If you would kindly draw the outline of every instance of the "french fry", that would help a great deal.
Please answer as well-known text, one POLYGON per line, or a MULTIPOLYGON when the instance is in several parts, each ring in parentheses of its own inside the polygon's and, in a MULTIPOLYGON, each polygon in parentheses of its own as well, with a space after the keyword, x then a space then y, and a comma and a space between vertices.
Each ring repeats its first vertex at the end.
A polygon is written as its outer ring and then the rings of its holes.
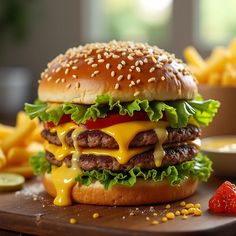
POLYGON ((7 156, 7 166, 12 166, 19 165, 29 160, 30 155, 29 150, 28 152, 25 148, 19 147, 13 147, 8 151, 7 156))
POLYGON ((1 148, 0 151, 0 169, 4 167, 6 164, 6 158, 1 148))
MULTIPOLYGON (((19 127, 23 125, 30 120, 28 116, 27 116, 25 112, 21 111, 19 112, 18 112, 16 120, 16 127, 19 127)), ((36 126, 40 125, 39 124, 39 119, 37 118, 35 118, 32 120, 31 121, 35 122, 36 126)))
POLYGON ((2 141, 1 146, 4 153, 8 153, 7 152, 11 147, 20 145, 26 139, 27 139, 34 130, 36 128, 36 124, 34 121, 28 120, 25 124, 17 128, 14 133, 10 135, 4 139, 2 141))
POLYGON ((215 85, 213 86, 217 85, 220 85, 221 81, 221 75, 218 73, 213 73, 209 75, 209 77, 208 81, 209 85, 215 85))
POLYGON ((194 47, 187 47, 184 51, 184 55, 189 64, 190 64, 196 67, 201 70, 202 69, 205 67, 205 61, 203 59, 194 47))
POLYGON ((235 87, 236 85, 236 38, 229 43, 228 47, 215 47, 212 52, 210 56, 204 61, 198 53, 195 48, 189 47, 184 50, 184 55, 188 64, 192 70, 193 73, 201 84, 217 85, 235 87))
POLYGON ((44 141, 41 135, 41 130, 42 132, 43 128, 40 124, 33 132, 29 138, 29 142, 38 142, 43 143, 44 141))
POLYGON ((2 139, 9 135, 13 133, 15 129, 15 127, 8 126, 6 125, 0 124, 0 139, 2 139))
POLYGON ((34 176, 34 174, 32 168, 27 164, 29 163, 23 163, 25 164, 20 166, 6 167, 4 168, 0 171, 5 172, 16 173, 21 175, 25 177, 26 178, 30 178, 34 176))

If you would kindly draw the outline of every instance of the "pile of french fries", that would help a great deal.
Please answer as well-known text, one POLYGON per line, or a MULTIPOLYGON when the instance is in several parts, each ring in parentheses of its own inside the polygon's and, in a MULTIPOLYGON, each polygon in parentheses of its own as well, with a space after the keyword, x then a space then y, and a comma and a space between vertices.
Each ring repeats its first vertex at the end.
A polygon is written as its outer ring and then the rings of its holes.
POLYGON ((228 47, 216 47, 212 52, 210 56, 205 60, 202 58, 194 47, 189 47, 184 50, 184 56, 189 66, 196 77, 200 84, 217 85, 219 86, 234 87, 236 86, 236 38, 229 43, 228 47))
POLYGON ((29 158, 38 152, 43 150, 43 140, 40 134, 42 129, 42 126, 37 118, 30 120, 25 113, 21 111, 17 114, 16 121, 16 127, 9 126, 0 124, 0 172, 8 172, 17 173, 22 175, 27 178, 32 177, 33 175, 33 171, 29 164, 29 158))

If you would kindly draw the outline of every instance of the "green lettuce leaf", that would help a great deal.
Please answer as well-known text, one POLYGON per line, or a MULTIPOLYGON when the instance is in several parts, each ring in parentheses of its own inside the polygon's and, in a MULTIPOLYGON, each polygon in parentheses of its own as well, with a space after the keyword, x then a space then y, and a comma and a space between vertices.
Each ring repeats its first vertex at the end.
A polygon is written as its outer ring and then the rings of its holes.
MULTIPOLYGON (((182 182, 190 177, 197 178, 201 181, 207 181, 212 171, 212 162, 203 154, 199 153, 197 156, 190 161, 185 162, 175 166, 170 166, 165 168, 161 168, 149 170, 142 170, 138 167, 133 167, 130 171, 121 173, 122 172, 113 172, 109 170, 101 170, 83 171, 82 175, 80 175, 75 179, 82 184, 88 186, 95 181, 99 181, 100 183, 104 185, 105 189, 108 189, 115 185, 119 185, 132 186, 137 182, 137 178, 158 182, 166 179, 173 186, 177 186, 182 182)), ((30 162, 35 174, 39 175, 46 172, 49 173, 51 172, 51 164, 47 161, 45 157, 45 153, 40 152, 36 155, 30 158, 30 162)))
POLYGON ((83 174, 78 176, 75 180, 82 184, 88 186, 95 181, 99 181, 102 185, 103 184, 105 189, 108 189, 115 185, 123 185, 131 187, 136 183, 138 178, 146 180, 151 180, 157 182, 167 179, 171 186, 177 186, 182 182, 190 177, 197 178, 201 181, 207 181, 212 171, 212 162, 205 156, 200 153, 194 158, 190 161, 185 162, 175 166, 171 166, 164 168, 155 169, 143 171, 138 167, 134 167, 129 171, 125 173, 116 173, 109 170, 100 170, 84 171, 83 174))
POLYGON ((35 118, 36 117, 40 118, 42 121, 51 122, 52 122, 57 125, 59 122, 64 113, 63 108, 61 105, 56 105, 50 106, 46 103, 41 102, 40 100, 35 100, 37 101, 33 104, 25 103, 24 108, 25 111, 31 119, 35 118))
POLYGON ((105 95, 101 95, 97 97, 95 104, 91 105, 85 105, 69 103, 54 105, 50 105, 38 101, 34 105, 26 103, 25 106, 25 110, 30 118, 38 117, 42 120, 47 122, 51 121, 57 125, 63 114, 69 114, 74 122, 80 124, 84 124, 88 120, 93 118, 94 122, 97 118, 103 118, 107 116, 108 112, 114 109, 118 111, 120 115, 126 115, 133 116, 134 112, 139 111, 145 111, 152 122, 158 122, 166 113, 166 115, 171 127, 175 128, 186 127, 191 117, 198 125, 206 126, 211 122, 216 113, 219 106, 219 102, 212 100, 203 101, 199 100, 183 101, 185 100, 163 102, 159 101, 152 101, 135 99, 134 101, 130 102, 122 103, 119 101, 114 101, 111 96, 105 95))
POLYGON ((33 169, 35 175, 40 175, 42 173, 50 173, 51 171, 51 164, 47 161, 45 157, 45 153, 43 152, 38 152, 38 153, 30 158, 29 163, 33 169))

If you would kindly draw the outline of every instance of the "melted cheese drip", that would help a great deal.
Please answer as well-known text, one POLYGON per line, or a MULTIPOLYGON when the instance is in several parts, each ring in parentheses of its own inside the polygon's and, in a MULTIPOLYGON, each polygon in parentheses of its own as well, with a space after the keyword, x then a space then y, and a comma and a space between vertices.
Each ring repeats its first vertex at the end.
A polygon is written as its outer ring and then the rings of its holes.
POLYGON ((165 155, 165 152, 162 145, 164 145, 163 144, 167 138, 168 137, 168 133, 166 129, 166 126, 162 127, 159 127, 154 129, 155 132, 158 138, 158 141, 156 145, 155 146, 154 152, 153 154, 156 167, 160 167, 162 163, 162 160, 165 155))
POLYGON ((66 134, 73 129, 77 128, 77 125, 73 124, 75 123, 69 122, 71 123, 67 123, 63 124, 51 129, 50 132, 57 132, 57 135, 62 145, 63 146, 58 146, 50 143, 46 141, 44 145, 45 147, 45 149, 54 154, 55 158, 59 161, 63 160, 65 157, 69 155, 74 153, 74 151, 75 151, 73 147, 70 147, 66 144, 65 139, 66 134))
POLYGON ((78 160, 81 153, 80 148, 75 145, 76 141, 76 137, 85 130, 72 123, 68 123, 59 126, 51 130, 51 132, 57 132, 58 137, 62 144, 62 148, 55 145, 49 144, 46 145, 47 150, 53 153, 57 160, 63 160, 67 155, 72 154, 72 167, 68 168, 64 162, 61 167, 52 166, 52 181, 56 189, 57 196, 54 200, 54 204, 58 206, 64 206, 71 205, 72 202, 71 197, 71 190, 75 182, 75 178, 79 175, 81 171, 78 165, 78 160), (76 148, 76 150, 67 146, 65 139, 66 133, 73 129, 75 130, 72 133, 73 144, 76 148))

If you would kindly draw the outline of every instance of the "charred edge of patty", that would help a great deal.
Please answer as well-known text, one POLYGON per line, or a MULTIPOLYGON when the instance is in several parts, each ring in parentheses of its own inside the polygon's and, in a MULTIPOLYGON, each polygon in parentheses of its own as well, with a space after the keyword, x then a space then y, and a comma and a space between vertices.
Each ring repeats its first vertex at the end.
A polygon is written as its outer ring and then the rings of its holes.
MULTIPOLYGON (((156 169, 154 161, 153 150, 136 155, 129 160, 127 164, 119 164, 117 160, 110 156, 98 156, 91 154, 82 154, 78 161, 78 165, 81 169, 85 170, 89 170, 98 169, 98 170, 107 169, 115 172, 122 171, 127 171, 131 169, 135 166, 137 166, 144 170, 152 169, 156 169)), ((193 145, 179 145, 181 146, 169 147, 164 148, 165 152, 165 156, 163 158, 161 167, 164 167, 172 165, 176 165, 186 161, 190 160, 198 154, 199 150, 193 145)), ((57 166, 61 166, 64 161, 68 167, 71 167, 71 162, 72 156, 70 155, 66 157, 63 161, 58 161, 51 152, 46 152, 46 159, 52 164, 57 166)))
MULTIPOLYGON (((118 149, 118 144, 114 138, 98 130, 87 130, 79 135, 77 138, 78 146, 85 148, 101 148, 118 149)), ((168 136, 164 144, 181 143, 189 140, 193 140, 201 136, 201 129, 192 125, 190 125, 184 128, 167 128, 168 136)), ((138 133, 131 142, 129 146, 130 148, 137 147, 142 147, 156 144, 158 140, 157 136, 154 130, 151 130, 138 133)), ((61 143, 56 133, 56 132, 51 133, 49 129, 44 129, 41 134, 47 140, 51 143, 61 147, 61 143)), ((72 132, 74 131, 72 130, 66 135, 65 140, 69 147, 73 147, 72 132)))

